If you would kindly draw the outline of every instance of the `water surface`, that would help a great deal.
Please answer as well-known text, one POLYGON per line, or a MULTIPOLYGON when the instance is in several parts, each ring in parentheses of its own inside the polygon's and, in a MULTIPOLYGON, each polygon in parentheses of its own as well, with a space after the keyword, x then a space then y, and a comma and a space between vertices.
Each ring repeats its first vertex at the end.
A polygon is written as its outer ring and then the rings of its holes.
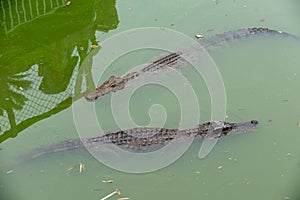
MULTIPOLYGON (((197 156, 202 141, 196 141, 180 159, 159 171, 143 174, 133 174, 117 171, 102 164, 85 151, 74 151, 54 154, 42 157, 26 162, 20 162, 18 156, 35 148, 78 136, 74 123, 71 105, 73 99, 76 103, 83 95, 81 81, 90 89, 93 85, 90 75, 88 69, 94 64, 93 57, 101 52, 101 47, 92 48, 91 44, 96 44, 118 33, 133 28, 149 26, 170 28, 181 32, 193 38, 197 33, 208 37, 221 32, 247 27, 261 26, 283 31, 300 36, 299 15, 299 2, 295 1, 212 1, 137 1, 76 1, 65 7, 65 2, 49 1, 20 1, 0 0, 1 31, 0 48, 0 75, 1 89, 0 108, 1 132, 0 195, 5 199, 99 199, 119 187, 123 196, 132 199, 292 199, 299 199, 299 176, 300 160, 299 149, 300 129, 296 124, 300 122, 299 89, 300 61, 299 57, 300 45, 299 41, 283 37, 258 37, 241 40, 211 49, 209 53, 220 71, 225 85, 227 101, 227 121, 238 121, 256 119, 261 122, 260 128, 253 132, 220 140, 209 155, 201 160, 197 156), (81 174, 78 168, 68 173, 64 170, 80 162, 86 166, 81 174), (114 179, 112 184, 101 182, 108 179, 114 179), (72 99, 72 93, 77 93, 76 98, 72 99)), ((149 114, 150 105, 158 104, 163 105, 167 114, 165 127, 178 127, 180 120, 180 107, 176 97, 168 89, 153 85, 149 85, 138 89, 133 95, 129 105, 132 117, 138 125, 143 126, 151 123, 151 116, 159 119, 164 117, 161 107, 149 114)), ((148 61, 162 52, 155 50, 145 50, 129 54, 113 62, 104 75, 100 82, 112 75, 121 75, 133 67, 148 61)), ((210 96, 203 80, 192 68, 186 68, 181 71, 192 84, 198 98, 202 123, 210 119, 210 96)), ((105 131, 116 131, 118 127, 112 116, 110 95, 95 103, 98 118, 105 131)), ((86 135, 95 135, 94 129, 92 125, 86 129, 86 135)), ((88 118, 81 123, 90 124, 88 118)))

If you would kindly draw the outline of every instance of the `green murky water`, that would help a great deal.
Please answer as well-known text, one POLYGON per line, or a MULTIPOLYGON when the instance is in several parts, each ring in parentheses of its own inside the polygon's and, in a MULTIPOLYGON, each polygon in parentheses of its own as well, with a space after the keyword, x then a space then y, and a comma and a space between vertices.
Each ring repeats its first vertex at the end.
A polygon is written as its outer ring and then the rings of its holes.
MULTIPOLYGON (((141 27, 163 27, 173 29, 194 38, 197 33, 207 37, 221 32, 245 27, 262 26, 284 31, 300 37, 299 12, 300 5, 298 1, 200 1, 125 1, 72 1, 68 7, 63 1, 22 1, 0 0, 0 68, 1 95, 0 100, 0 129, 1 133, 0 194, 2 199, 100 199, 118 187, 121 191, 121 196, 133 199, 293 199, 299 199, 300 173, 300 155, 299 151, 300 129, 297 125, 300 121, 300 95, 299 90, 300 76, 299 41, 284 37, 262 37, 245 39, 211 49, 209 53, 219 69, 225 85, 227 101, 227 121, 236 121, 258 119, 261 123, 260 129, 250 133, 220 140, 208 156, 200 160, 197 155, 202 141, 197 141, 175 162, 161 170, 144 174, 135 174, 120 172, 104 165, 86 151, 73 151, 49 155, 26 162, 20 162, 20 155, 35 148, 78 136, 73 117, 71 93, 76 93, 75 104, 81 101, 86 87, 93 87, 91 67, 100 65, 95 58, 104 50, 99 47, 94 49, 90 46, 129 29, 141 27), (68 173, 64 170, 80 162, 85 165, 84 171, 79 174, 79 167, 68 173), (103 183, 102 180, 114 179, 114 183, 103 183)), ((147 85, 136 90, 128 104, 132 118, 137 125, 147 125, 154 121, 165 120, 165 127, 178 127, 180 122, 180 103, 172 92, 166 88, 155 85, 147 85), (158 104, 162 106, 150 107, 158 104)), ((135 66, 148 61, 161 53, 157 51, 148 49, 134 52, 126 55, 113 62, 105 72, 100 82, 112 75, 120 75, 135 66)), ((211 105, 209 92, 203 80, 193 69, 188 68, 181 71, 192 85, 198 100, 202 122, 210 119, 211 105)), ((108 96, 95 103, 98 121, 105 131, 114 131, 118 129, 111 106, 111 98, 108 96)), ((88 116, 83 118, 81 123, 86 125, 86 135, 95 135, 95 128, 88 116)), ((85 103, 77 112, 84 113, 89 104, 85 103)), ((191 113, 196 108, 188 107, 191 113)), ((192 115, 184 120, 192 120, 192 115)), ((110 199, 118 199, 116 195, 110 199)))

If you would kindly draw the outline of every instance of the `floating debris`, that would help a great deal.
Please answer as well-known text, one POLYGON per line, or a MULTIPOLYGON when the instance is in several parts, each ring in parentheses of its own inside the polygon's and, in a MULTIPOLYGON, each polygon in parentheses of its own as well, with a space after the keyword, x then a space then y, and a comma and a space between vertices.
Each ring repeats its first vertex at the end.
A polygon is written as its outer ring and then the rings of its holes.
POLYGON ((72 1, 67 1, 65 4, 66 6, 70 6, 71 2, 72 1))
POLYGON ((92 44, 91 47, 93 49, 100 47, 96 44, 92 44))
POLYGON ((169 171, 169 175, 170 177, 174 176, 174 173, 173 173, 169 171))
POLYGON ((101 200, 105 200, 116 194, 120 195, 121 194, 119 189, 117 187, 116 190, 113 192, 109 194, 102 198, 101 199, 101 200))
POLYGON ((265 22, 265 20, 266 19, 262 18, 258 21, 263 22, 265 22))
POLYGON ((204 36, 200 34, 196 34, 195 37, 198 39, 203 39, 204 37, 204 36))
POLYGON ((218 170, 222 170, 223 168, 223 166, 221 164, 219 167, 218 165, 218 170))
POLYGON ((79 165, 79 170, 80 174, 82 171, 83 173, 84 167, 83 163, 79 162, 79 164, 74 165, 65 170, 66 173, 68 173, 72 171, 79 165))
POLYGON ((6 174, 10 174, 14 171, 12 170, 10 170, 6 172, 6 174))
POLYGON ((107 180, 104 180, 101 182, 106 183, 111 183, 115 182, 111 179, 107 180))
POLYGON ((296 124, 298 125, 296 126, 300 127, 300 122, 296 124))
POLYGON ((84 166, 80 161, 79 166, 79 171, 80 173, 83 172, 84 168, 84 166))
POLYGON ((77 163, 76 165, 74 165, 65 170, 66 173, 68 173, 75 169, 77 167, 77 163))
POLYGON ((244 184, 249 185, 250 183, 250 181, 246 179, 244 180, 244 184))
POLYGON ((22 92, 24 89, 24 88, 20 86, 19 88, 22 92))
POLYGON ((118 200, 129 200, 131 198, 125 197, 121 198, 116 199, 118 200))

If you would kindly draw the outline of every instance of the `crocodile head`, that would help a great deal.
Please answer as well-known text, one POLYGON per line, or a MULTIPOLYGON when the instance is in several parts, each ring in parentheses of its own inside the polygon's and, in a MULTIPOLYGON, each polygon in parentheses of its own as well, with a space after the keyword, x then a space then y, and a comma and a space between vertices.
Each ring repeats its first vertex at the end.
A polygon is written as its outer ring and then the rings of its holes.
POLYGON ((86 100, 91 101, 93 101, 100 97, 101 97, 110 93, 115 92, 124 88, 125 87, 126 81, 123 77, 118 77, 112 76, 107 80, 102 84, 102 85, 97 88, 92 92, 85 96, 86 100))
POLYGON ((101 97, 113 92, 124 89, 126 83, 130 80, 132 80, 139 76, 139 73, 137 72, 132 72, 122 76, 118 77, 112 76, 101 85, 92 92, 85 96, 86 100, 91 101, 93 101, 100 97, 101 97))
POLYGON ((207 134, 204 135, 204 137, 209 138, 219 138, 230 135, 233 135, 245 132, 258 127, 259 125, 259 121, 255 120, 251 120, 251 121, 240 122, 234 123, 234 122, 214 121, 207 123, 207 134))

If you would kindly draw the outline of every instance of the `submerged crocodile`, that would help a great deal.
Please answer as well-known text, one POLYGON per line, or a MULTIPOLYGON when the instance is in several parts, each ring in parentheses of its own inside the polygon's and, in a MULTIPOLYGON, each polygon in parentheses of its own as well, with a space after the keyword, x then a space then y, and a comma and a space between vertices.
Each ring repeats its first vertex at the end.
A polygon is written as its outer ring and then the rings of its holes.
MULTIPOLYGON (((136 72, 132 72, 120 77, 112 76, 101 85, 92 92, 85 96, 86 100, 93 101, 108 94, 121 90, 128 86, 128 81, 134 80, 138 77, 142 75, 146 75, 152 72, 158 71, 165 68, 179 68, 184 66, 182 56, 188 56, 193 53, 194 49, 190 49, 187 51, 180 51, 172 53, 166 55, 156 59, 149 63, 142 65, 142 69, 136 72)), ((242 38, 250 37, 256 35, 270 35, 290 37, 296 39, 300 38, 296 36, 285 32, 264 28, 246 28, 227 32, 221 33, 207 39, 200 40, 200 45, 205 49, 209 49, 209 48, 224 44, 242 38)))
POLYGON ((87 147, 96 149, 106 144, 110 144, 115 145, 126 150, 142 150, 144 151, 154 146, 162 146, 168 142, 183 137, 194 137, 199 136, 202 138, 221 138, 227 136, 245 132, 251 129, 257 128, 259 124, 258 120, 250 120, 252 121, 240 122, 235 122, 213 121, 202 124, 200 124, 195 128, 179 130, 181 129, 156 128, 144 127, 135 128, 106 134, 101 136, 79 139, 72 139, 38 148, 27 154, 22 157, 26 160, 39 157, 43 155, 70 150, 80 149, 87 147))

